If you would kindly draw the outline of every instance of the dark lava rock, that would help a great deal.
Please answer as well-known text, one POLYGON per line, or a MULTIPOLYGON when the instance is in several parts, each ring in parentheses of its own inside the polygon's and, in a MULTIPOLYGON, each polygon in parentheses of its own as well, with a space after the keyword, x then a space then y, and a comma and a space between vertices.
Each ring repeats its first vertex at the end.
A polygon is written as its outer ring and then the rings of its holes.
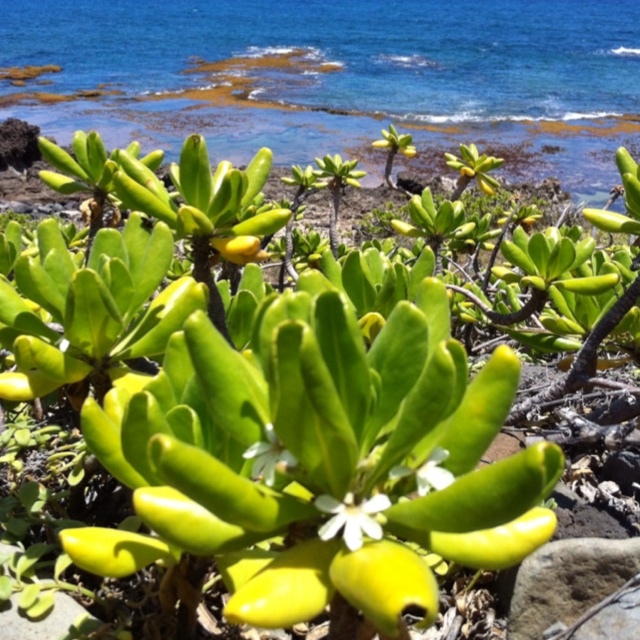
POLYGON ((601 479, 614 481, 626 495, 633 495, 636 488, 633 484, 640 485, 640 454, 636 452, 627 450, 614 452, 607 458, 603 466, 601 474, 601 479))
POLYGON ((39 127, 15 118, 10 118, 0 123, 0 171, 11 167, 19 171, 23 171, 37 161, 41 159, 41 155, 38 146, 39 127))

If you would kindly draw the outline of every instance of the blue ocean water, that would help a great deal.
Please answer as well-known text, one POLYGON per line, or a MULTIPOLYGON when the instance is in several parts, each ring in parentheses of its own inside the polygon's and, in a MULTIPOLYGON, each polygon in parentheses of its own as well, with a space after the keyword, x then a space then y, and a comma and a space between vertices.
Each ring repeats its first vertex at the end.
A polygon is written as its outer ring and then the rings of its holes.
MULTIPOLYGON (((241 150, 267 143, 280 153, 282 162, 304 162, 340 141, 343 149, 373 135, 389 120, 422 130, 425 143, 436 135, 445 136, 499 137, 509 144, 531 132, 517 123, 546 121, 569 122, 624 116, 633 123, 640 112, 640 2, 633 0, 460 0, 454 3, 431 0, 344 2, 276 0, 175 0, 166 3, 155 0, 0 0, 0 67, 57 64, 64 70, 44 76, 52 84, 18 87, 0 79, 0 98, 36 90, 68 95, 105 86, 120 90, 119 96, 43 105, 26 97, 16 103, 0 102, 0 117, 25 117, 64 141, 77 128, 96 128, 115 144, 132 134, 177 151, 181 139, 194 128, 217 137, 221 153, 243 155, 241 150), (189 99, 139 102, 139 98, 208 86, 212 78, 182 73, 197 58, 210 62, 245 56, 256 58, 298 50, 313 67, 296 74, 266 70, 251 89, 250 99, 298 107, 303 111, 205 108, 189 99), (338 70, 322 73, 324 64, 338 70)), ((563 143, 574 154, 588 142, 584 135, 563 143)), ((594 153, 609 143, 592 143, 594 153)), ((563 156, 548 161, 563 166, 563 156)), ((612 142, 627 142, 621 133, 612 142)))

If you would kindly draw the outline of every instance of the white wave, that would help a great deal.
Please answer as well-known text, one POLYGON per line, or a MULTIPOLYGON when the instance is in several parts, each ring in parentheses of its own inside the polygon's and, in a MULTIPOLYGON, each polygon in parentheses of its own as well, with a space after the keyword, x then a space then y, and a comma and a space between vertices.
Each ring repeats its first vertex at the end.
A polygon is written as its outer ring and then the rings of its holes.
POLYGON ((265 89, 263 88, 259 88, 250 92, 248 96, 247 97, 248 100, 257 100, 260 95, 265 93, 265 89))
POLYGON ((618 48, 609 50, 611 51, 609 52, 615 55, 628 56, 640 56, 640 48, 636 48, 618 47, 618 48))
POLYGON ((410 55, 382 54, 376 57, 377 63, 389 64, 403 68, 423 68, 428 67, 435 68, 439 66, 435 61, 418 54, 410 55))
POLYGON ((242 56, 256 58, 271 56, 283 56, 291 54, 297 51, 299 49, 295 47, 278 46, 266 47, 250 46, 242 56))
POLYGON ((493 123, 506 122, 555 122, 560 121, 565 122, 579 120, 593 120, 611 117, 620 117, 624 114, 613 112, 569 112, 555 116, 550 115, 536 116, 524 114, 520 115, 507 114, 489 115, 483 113, 468 111, 462 111, 454 114, 425 114, 417 113, 397 114, 376 112, 380 115, 400 120, 411 121, 429 124, 449 124, 482 123, 489 122, 493 123))

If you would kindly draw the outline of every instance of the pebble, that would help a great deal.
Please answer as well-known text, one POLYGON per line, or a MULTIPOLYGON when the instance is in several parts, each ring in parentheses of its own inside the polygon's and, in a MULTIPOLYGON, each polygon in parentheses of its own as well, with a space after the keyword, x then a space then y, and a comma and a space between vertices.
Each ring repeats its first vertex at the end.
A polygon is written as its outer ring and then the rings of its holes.
POLYGON ((55 216, 70 219, 80 216, 80 213, 77 207, 77 203, 57 203, 35 204, 19 201, 0 201, 0 214, 10 212, 37 217, 55 216))

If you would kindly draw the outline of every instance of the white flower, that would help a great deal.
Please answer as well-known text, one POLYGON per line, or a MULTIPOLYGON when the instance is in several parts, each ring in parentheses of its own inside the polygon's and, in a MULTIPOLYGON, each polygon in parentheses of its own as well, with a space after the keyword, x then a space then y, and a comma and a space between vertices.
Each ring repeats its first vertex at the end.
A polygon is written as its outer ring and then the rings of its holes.
POLYGON ((416 477, 418 492, 419 496, 424 496, 432 490, 440 490, 445 488, 454 482, 455 476, 450 471, 439 466, 443 462, 450 456, 448 451, 437 446, 432 452, 426 462, 414 472, 412 469, 406 466, 397 466, 392 468, 389 473, 389 479, 394 480, 409 476, 415 472, 416 477))
POLYGON ((260 441, 250 446, 242 456, 246 459, 254 459, 252 470, 252 478, 258 478, 262 476, 266 485, 270 487, 274 485, 276 469, 279 464, 283 464, 287 466, 292 467, 298 464, 296 458, 288 451, 283 446, 276 434, 273 425, 270 423, 265 426, 265 432, 268 442, 260 441))
POLYGON ((437 446, 432 452, 427 460, 416 472, 418 492, 420 496, 424 496, 432 490, 441 490, 447 487, 455 481, 455 477, 452 472, 439 466, 443 462, 450 456, 449 452, 437 446))
POLYGON ((344 527, 343 538, 348 548, 353 552, 363 546, 363 534, 375 540, 380 540, 383 535, 382 527, 375 519, 369 516, 385 510, 391 506, 391 501, 385 494, 379 494, 358 505, 354 504, 352 493, 348 493, 342 503, 328 495, 321 495, 313 502, 319 511, 335 515, 319 528, 318 534, 321 540, 326 541, 334 538, 344 527))

